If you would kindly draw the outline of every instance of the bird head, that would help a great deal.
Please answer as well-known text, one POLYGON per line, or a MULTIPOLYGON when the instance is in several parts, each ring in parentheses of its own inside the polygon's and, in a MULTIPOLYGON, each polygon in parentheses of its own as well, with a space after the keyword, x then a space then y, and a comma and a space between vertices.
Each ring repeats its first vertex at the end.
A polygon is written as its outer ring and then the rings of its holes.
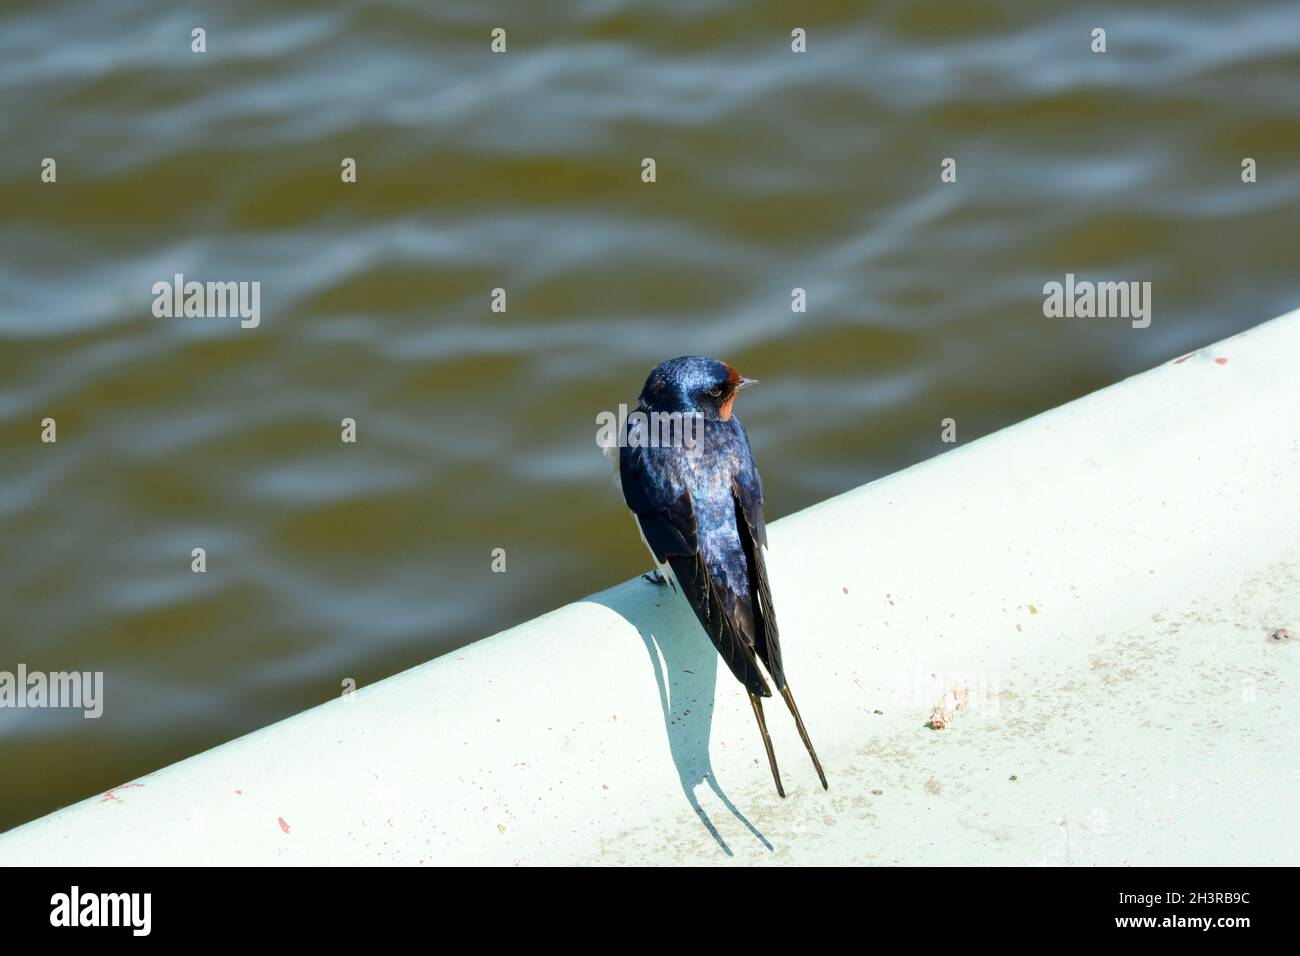
POLYGON ((649 410, 665 412, 701 413, 705 419, 730 420, 734 399, 740 390, 758 382, 744 377, 732 366, 724 362, 700 356, 689 356, 672 359, 657 366, 649 375, 640 396, 641 404, 649 410))

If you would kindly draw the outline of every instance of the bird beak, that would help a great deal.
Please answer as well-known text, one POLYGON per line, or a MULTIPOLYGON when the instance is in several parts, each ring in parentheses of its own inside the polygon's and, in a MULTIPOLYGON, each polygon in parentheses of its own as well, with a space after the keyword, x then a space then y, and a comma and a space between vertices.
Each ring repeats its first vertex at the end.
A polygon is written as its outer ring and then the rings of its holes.
POLYGON ((746 387, 758 384, 758 380, 744 377, 742 377, 736 388, 737 391, 746 387))

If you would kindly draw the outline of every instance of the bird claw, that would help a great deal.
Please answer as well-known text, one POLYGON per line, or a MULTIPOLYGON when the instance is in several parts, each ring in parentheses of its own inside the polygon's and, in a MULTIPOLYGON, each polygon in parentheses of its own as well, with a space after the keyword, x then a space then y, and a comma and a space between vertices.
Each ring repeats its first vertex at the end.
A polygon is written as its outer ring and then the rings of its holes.
POLYGON ((660 587, 665 586, 669 583, 666 577, 656 569, 655 571, 643 574, 641 577, 648 582, 660 587))

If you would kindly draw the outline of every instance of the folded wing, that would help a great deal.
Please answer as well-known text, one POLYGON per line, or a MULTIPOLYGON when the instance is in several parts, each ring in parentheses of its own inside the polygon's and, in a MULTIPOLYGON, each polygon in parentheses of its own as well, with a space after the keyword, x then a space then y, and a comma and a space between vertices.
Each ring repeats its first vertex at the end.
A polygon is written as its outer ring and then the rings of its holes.
POLYGON ((716 582, 709 573, 699 542, 694 506, 689 490, 662 476, 667 470, 655 469, 655 476, 645 469, 645 449, 623 448, 620 460, 620 475, 625 501, 637 518, 643 534, 657 561, 668 564, 711 641, 736 678, 752 693, 767 697, 771 691, 760 670, 756 653, 756 620, 752 604, 716 582))

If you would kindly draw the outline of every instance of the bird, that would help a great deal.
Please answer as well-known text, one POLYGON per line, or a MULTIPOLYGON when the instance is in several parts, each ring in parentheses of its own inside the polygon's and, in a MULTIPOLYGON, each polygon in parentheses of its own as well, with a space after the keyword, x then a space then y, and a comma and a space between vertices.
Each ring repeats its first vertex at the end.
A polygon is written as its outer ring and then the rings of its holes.
POLYGON ((656 574, 642 576, 660 586, 671 585, 687 599, 705 633, 748 695, 779 797, 786 797, 761 702, 772 695, 773 684, 786 703, 824 789, 829 789, 826 777, 799 712, 784 669, 778 628, 765 560, 766 540, 762 484, 743 425, 732 409, 738 394, 758 381, 742 376, 729 363, 701 356, 684 356, 661 363, 650 373, 616 445, 607 448, 624 499, 657 566, 656 574), (666 441, 663 423, 676 424, 678 434, 666 441))

